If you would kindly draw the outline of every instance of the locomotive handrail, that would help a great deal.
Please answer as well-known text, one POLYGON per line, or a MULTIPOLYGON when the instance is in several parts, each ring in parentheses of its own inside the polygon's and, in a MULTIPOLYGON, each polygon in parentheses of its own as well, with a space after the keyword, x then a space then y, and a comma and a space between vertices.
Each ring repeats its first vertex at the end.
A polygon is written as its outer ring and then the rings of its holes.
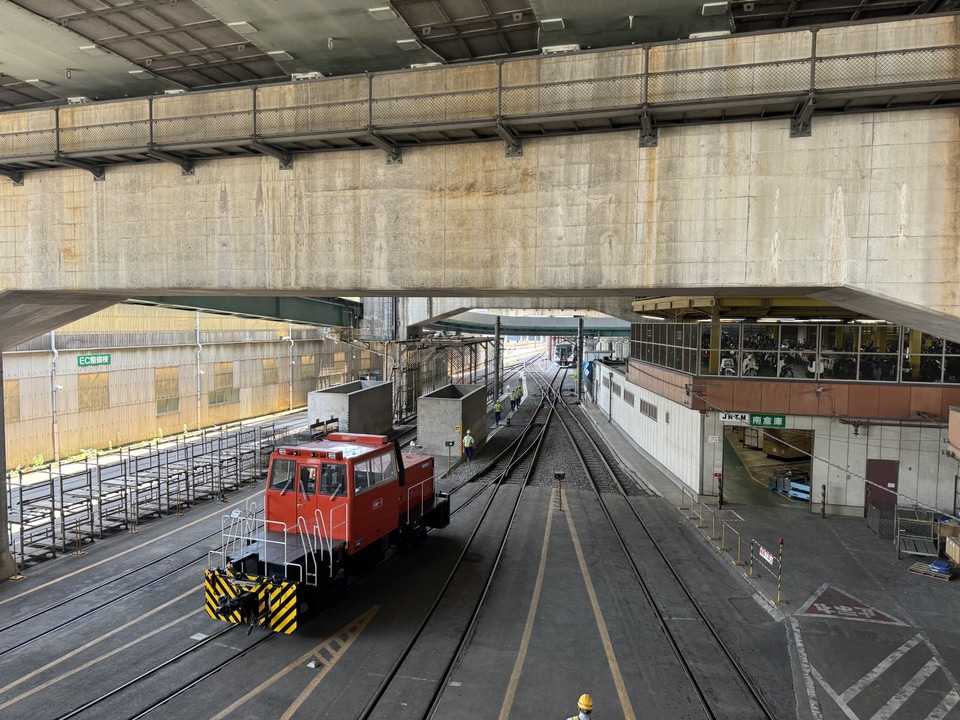
POLYGON ((302 516, 298 516, 297 520, 297 524, 302 545, 304 546, 304 565, 303 572, 306 577, 306 583, 316 585, 318 579, 317 566, 315 554, 316 549, 314 544, 315 536, 309 530, 307 526, 306 519, 302 516), (311 563, 313 566, 313 570, 311 574, 311 563))
POLYGON ((408 525, 410 521, 411 505, 411 501, 414 491, 420 488, 420 512, 422 516, 426 500, 426 489, 424 486, 434 481, 434 477, 432 474, 431 476, 416 484, 409 487, 407 491, 407 516, 406 518, 408 525))

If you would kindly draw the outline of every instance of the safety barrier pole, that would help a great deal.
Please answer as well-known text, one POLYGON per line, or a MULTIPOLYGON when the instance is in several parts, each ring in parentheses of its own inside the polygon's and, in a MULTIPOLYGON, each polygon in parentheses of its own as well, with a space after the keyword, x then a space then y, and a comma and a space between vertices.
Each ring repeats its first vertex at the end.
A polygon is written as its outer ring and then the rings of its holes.
POLYGON ((777 597, 776 604, 780 605, 784 604, 781 598, 782 576, 783 548, 783 539, 780 537, 779 542, 778 567, 777 572, 777 597))
POLYGON ((704 505, 703 501, 700 501, 699 506, 699 511, 698 524, 695 525, 696 528, 701 529, 707 528, 706 527, 703 522, 703 511, 704 505))
POLYGON ((563 480, 565 477, 565 472, 558 471, 554 473, 557 484, 558 512, 563 512, 563 507, 562 496, 563 498, 562 485, 563 480))
POLYGON ((720 545, 716 546, 717 551, 728 551, 731 549, 724 543, 726 542, 725 533, 727 526, 725 522, 721 522, 721 528, 720 545))
POLYGON ((180 485, 178 481, 176 492, 176 516, 182 516, 181 491, 180 485))
POLYGON ((720 539, 716 532, 716 523, 717 521, 716 514, 713 510, 708 508, 710 511, 712 520, 711 521, 711 533, 708 537, 709 540, 714 541, 720 539))
POLYGON ((681 494, 680 505, 678 506, 678 510, 682 510, 686 508, 685 502, 686 496, 686 489, 683 487, 680 488, 681 494))
POLYGON ((754 542, 751 538, 750 545, 750 558, 749 569, 748 573, 744 573, 744 577, 752 579, 760 577, 754 573, 753 565, 754 555, 753 550, 754 542))
POLYGON ((821 518, 825 518, 825 513, 826 495, 825 484, 821 486, 821 518))

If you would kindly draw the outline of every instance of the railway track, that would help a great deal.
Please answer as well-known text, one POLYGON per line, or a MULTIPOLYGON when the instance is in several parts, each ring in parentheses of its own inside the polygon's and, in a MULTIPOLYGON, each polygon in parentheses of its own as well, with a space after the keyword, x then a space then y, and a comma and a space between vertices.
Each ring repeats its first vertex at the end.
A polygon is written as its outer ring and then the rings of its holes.
POLYGON ((706 718, 713 720, 734 717, 742 719, 772 720, 776 717, 766 699, 719 633, 665 553, 658 539, 648 527, 636 506, 628 502, 629 487, 607 459, 600 447, 569 405, 558 394, 556 406, 561 424, 571 447, 576 449, 584 473, 592 485, 598 501, 622 552, 632 568, 636 581, 685 674, 706 718), (635 541, 630 538, 638 527, 647 539, 643 546, 655 548, 656 556, 645 552, 643 561, 638 560, 635 541), (630 520, 630 527, 625 527, 625 520, 630 520), (693 627, 690 618, 697 619, 693 627), (611 506, 618 501, 618 508, 611 506))

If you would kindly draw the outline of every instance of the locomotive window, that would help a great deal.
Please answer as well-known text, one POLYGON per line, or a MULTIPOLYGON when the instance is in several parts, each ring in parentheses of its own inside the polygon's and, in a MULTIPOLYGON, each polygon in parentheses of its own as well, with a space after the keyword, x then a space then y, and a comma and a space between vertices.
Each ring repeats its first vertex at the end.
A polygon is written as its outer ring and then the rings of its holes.
POLYGON ((354 470, 355 491, 359 492, 382 483, 397 479, 398 475, 396 466, 395 457, 391 452, 372 458, 357 465, 354 470))
POLYGON ((323 463, 321 473, 321 486, 320 493, 323 495, 333 495, 344 496, 347 494, 346 475, 346 468, 344 465, 323 463))
POLYGON ((284 459, 275 459, 272 464, 270 476, 270 489, 286 492, 294 489, 294 480, 296 476, 296 464, 294 460, 284 459))
POLYGON ((355 492, 358 493, 363 491, 371 486, 370 471, 370 461, 365 461, 354 466, 354 476, 355 492))
POLYGON ((308 495, 314 495, 316 488, 316 468, 314 467, 307 466, 300 469, 300 476, 301 492, 308 495))

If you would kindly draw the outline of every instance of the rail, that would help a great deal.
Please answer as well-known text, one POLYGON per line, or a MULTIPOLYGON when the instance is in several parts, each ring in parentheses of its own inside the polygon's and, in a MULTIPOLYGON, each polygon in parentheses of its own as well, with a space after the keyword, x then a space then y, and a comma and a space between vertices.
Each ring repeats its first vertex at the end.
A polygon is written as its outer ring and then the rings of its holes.
POLYGON ((522 137, 639 128, 646 144, 655 144, 656 127, 734 119, 791 118, 793 135, 809 134, 810 116, 827 112, 853 112, 960 104, 960 46, 879 49, 873 52, 818 55, 818 27, 750 37, 757 53, 773 58, 763 62, 728 63, 743 46, 745 37, 650 45, 580 53, 564 57, 569 79, 527 83, 528 78, 557 77, 557 58, 520 58, 438 69, 379 73, 88 104, 0 113, 0 172, 19 183, 24 171, 75 166, 102 173, 103 166, 149 161, 178 162, 189 172, 192 158, 271 154, 289 168, 292 153, 379 147, 399 161, 400 146, 499 139, 518 150, 522 137), (415 92, 439 73, 450 73, 451 80, 471 89, 415 92))

